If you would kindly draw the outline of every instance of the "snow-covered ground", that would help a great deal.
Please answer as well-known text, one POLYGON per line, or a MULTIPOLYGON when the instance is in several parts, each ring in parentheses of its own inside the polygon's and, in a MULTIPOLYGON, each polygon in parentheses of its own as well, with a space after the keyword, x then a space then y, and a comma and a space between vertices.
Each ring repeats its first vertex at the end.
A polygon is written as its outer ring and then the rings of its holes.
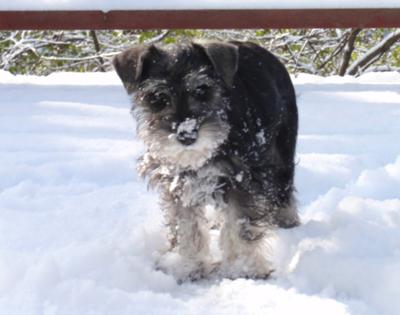
POLYGON ((351 1, 345 0, 327 0, 323 1, 317 0, 271 0, 267 1, 263 0, 193 0, 189 1, 179 0, 170 0, 166 1, 154 0, 93 0, 89 1, 75 0, 21 0, 7 1, 5 0, 0 3, 0 10, 101 10, 105 11, 112 10, 163 10, 168 9, 172 10, 183 9, 286 9, 345 8, 399 8, 400 4, 398 0, 382 0, 378 1, 372 0, 355 0, 351 1))
POLYGON ((153 262, 165 246, 165 234, 155 194, 146 190, 146 185, 135 173, 135 159, 144 148, 134 138, 134 123, 129 114, 129 102, 116 74, 55 74, 46 78, 28 77, 15 77, 0 71, 0 315, 62 315, 203 314, 207 315, 236 314, 332 314, 399 315, 400 309, 400 73, 367 74, 359 78, 324 78, 302 75, 295 79, 300 113, 300 130, 297 159, 298 163, 296 182, 303 225, 297 229, 278 231, 275 246, 276 274, 268 281, 218 279, 178 285, 172 277, 154 269, 153 262))

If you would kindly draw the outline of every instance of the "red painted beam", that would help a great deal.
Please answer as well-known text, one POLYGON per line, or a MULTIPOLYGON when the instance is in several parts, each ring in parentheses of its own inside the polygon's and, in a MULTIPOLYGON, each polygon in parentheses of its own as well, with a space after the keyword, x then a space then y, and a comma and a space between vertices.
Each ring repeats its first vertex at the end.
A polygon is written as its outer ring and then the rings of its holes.
POLYGON ((73 29, 101 29, 105 28, 105 16, 103 12, 99 11, 0 11, 0 30, 27 30, 34 29, 41 30, 60 29, 64 30, 73 29))
POLYGON ((386 27, 400 27, 400 9, 294 9, 272 10, 177 10, 133 11, 111 11, 107 12, 97 11, 0 11, 0 30, 14 30, 35 29, 39 30, 52 29, 178 29, 190 28, 205 29, 244 28, 347 28, 352 27, 363 28, 386 27))

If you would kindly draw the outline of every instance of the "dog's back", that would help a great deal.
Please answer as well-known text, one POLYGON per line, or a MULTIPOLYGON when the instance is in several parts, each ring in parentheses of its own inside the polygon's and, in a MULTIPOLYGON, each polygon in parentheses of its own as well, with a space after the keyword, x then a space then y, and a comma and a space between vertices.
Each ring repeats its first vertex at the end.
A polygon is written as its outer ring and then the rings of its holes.
MULTIPOLYGON (((237 74, 234 82, 235 88, 233 89, 234 99, 237 103, 233 106, 235 111, 232 117, 234 122, 240 125, 246 124, 248 128, 249 138, 262 140, 260 131, 264 130, 265 142, 263 144, 264 150, 272 144, 269 140, 275 136, 286 138, 280 146, 281 154, 285 164, 293 161, 296 142, 298 123, 296 101, 294 89, 289 76, 285 68, 275 56, 263 48, 253 43, 232 42, 239 47, 239 64, 237 74), (272 133, 279 133, 275 135, 272 133)), ((237 128, 234 130, 243 131, 243 128, 237 128)))
MULTIPOLYGON (((228 141, 225 145, 225 151, 233 160, 238 170, 242 171, 248 180, 237 183, 239 190, 247 191, 250 195, 245 194, 243 198, 248 198, 252 195, 265 195, 272 208, 292 208, 294 202, 293 193, 294 161, 298 124, 298 118, 295 94, 289 75, 285 68, 275 56, 263 48, 253 43, 232 42, 230 43, 238 47, 238 67, 231 92, 231 110, 229 114, 230 125, 232 126, 228 141)), ((269 222, 284 227, 288 227, 298 224, 297 216, 289 218, 280 215, 279 211, 274 211, 273 219, 269 222)), ((261 215, 254 213, 248 213, 249 216, 255 219, 261 215)), ((247 200, 241 202, 247 204, 247 200)))

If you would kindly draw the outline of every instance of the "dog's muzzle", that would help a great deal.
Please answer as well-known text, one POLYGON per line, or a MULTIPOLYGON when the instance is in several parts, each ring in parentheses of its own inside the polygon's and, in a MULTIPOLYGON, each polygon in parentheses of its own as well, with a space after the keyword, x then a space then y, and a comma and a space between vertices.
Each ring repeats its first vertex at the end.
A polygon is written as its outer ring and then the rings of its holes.
POLYGON ((197 139, 198 135, 199 125, 196 119, 186 119, 186 120, 180 123, 177 129, 176 133, 176 137, 179 142, 186 146, 193 144, 197 139))

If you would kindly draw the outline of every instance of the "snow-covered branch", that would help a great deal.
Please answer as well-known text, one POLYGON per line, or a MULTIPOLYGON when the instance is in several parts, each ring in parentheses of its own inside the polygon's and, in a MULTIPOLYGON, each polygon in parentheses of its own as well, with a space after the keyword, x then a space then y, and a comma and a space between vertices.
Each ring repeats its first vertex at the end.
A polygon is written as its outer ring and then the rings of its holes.
POLYGON ((368 66, 372 64, 371 61, 376 61, 378 56, 380 56, 390 49, 390 47, 400 40, 400 30, 396 30, 388 35, 381 41, 377 45, 373 47, 351 65, 348 70, 346 74, 354 75, 365 70, 368 66))

